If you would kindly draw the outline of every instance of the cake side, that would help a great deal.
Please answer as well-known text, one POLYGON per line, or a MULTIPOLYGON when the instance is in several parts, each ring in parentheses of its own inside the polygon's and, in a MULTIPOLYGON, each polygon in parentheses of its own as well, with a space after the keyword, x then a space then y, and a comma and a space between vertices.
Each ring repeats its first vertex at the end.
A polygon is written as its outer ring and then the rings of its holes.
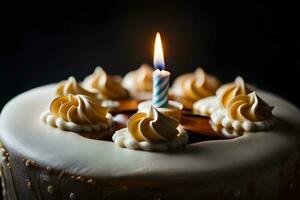
POLYGON ((40 113, 46 109, 51 99, 51 95, 56 85, 47 85, 24 93, 15 98, 3 109, 0 120, 0 137, 5 146, 19 154, 26 159, 33 160, 40 166, 45 168, 49 167, 70 174, 74 174, 87 177, 93 177, 99 181, 111 184, 133 183, 140 186, 162 187, 166 185, 174 187, 197 185, 201 183, 236 178, 240 176, 246 176, 249 172, 258 170, 265 167, 270 167, 274 162, 282 160, 288 155, 296 151, 299 144, 298 139, 299 123, 299 110, 284 100, 268 93, 263 92, 259 93, 276 108, 274 112, 277 122, 275 129, 267 132, 247 133, 243 136, 235 139, 223 141, 209 141, 187 145, 187 147, 179 152, 171 153, 138 152, 126 149, 120 149, 111 142, 86 139, 74 133, 60 130, 47 126, 39 120, 40 113))
POLYGON ((300 187, 299 183, 300 179, 299 156, 298 152, 292 153, 279 162, 273 163, 271 167, 263 168, 259 170, 250 172, 245 176, 195 184, 191 186, 171 186, 167 184, 158 188, 150 186, 144 186, 133 183, 129 184, 127 183, 110 185, 99 181, 95 178, 69 174, 62 171, 55 170, 49 167, 45 168, 41 167, 33 161, 25 159, 17 153, 6 149, 3 145, 1 150, 5 153, 0 164, 1 169, 2 187, 5 189, 3 195, 5 199, 17 199, 22 200, 43 198, 44 199, 104 199, 108 200, 121 199, 172 199, 187 199, 191 200, 196 199, 254 199, 296 199, 300 197, 299 191, 300 187))

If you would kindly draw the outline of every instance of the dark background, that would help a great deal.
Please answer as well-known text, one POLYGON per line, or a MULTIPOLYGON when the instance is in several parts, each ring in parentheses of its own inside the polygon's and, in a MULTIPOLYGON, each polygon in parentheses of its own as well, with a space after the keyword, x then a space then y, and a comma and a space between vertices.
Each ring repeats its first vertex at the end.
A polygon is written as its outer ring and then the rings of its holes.
POLYGON ((110 73, 123 75, 130 70, 134 69, 144 62, 152 63, 153 55, 154 38, 157 31, 161 33, 165 51, 165 59, 168 70, 172 72, 172 79, 181 73, 194 70, 197 66, 202 66, 205 70, 218 76, 223 82, 231 81, 238 75, 244 76, 245 80, 288 99, 300 107, 299 89, 298 56, 299 51, 297 47, 298 34, 292 28, 298 26, 297 18, 292 10, 294 6, 280 3, 249 2, 231 3, 227 1, 220 3, 209 1, 120 1, 98 2, 97 4, 77 3, 73 2, 69 4, 37 3, 33 4, 15 2, 10 5, 1 5, 0 16, 0 89, 1 93, 0 102, 0 110, 8 100, 18 94, 31 88, 52 82, 58 82, 73 74, 79 81, 93 71, 96 65, 101 65, 110 73))
POLYGON ((224 82, 231 81, 238 75, 262 88, 270 91, 290 100, 299 107, 300 106, 299 89, 299 34, 295 30, 299 27, 298 6, 289 4, 285 1, 277 3, 246 1, 217 3, 212 1, 141 1, 100 1, 96 4, 70 2, 69 4, 55 3, 42 3, 16 2, 0 2, 0 111, 7 101, 18 94, 31 88, 52 82, 58 82, 73 74, 79 81, 93 71, 95 66, 102 65, 108 72, 123 75, 130 70, 134 69, 144 62, 152 63, 154 39, 156 31, 161 32, 164 45, 167 69, 172 72, 172 79, 181 73, 194 70, 197 66, 202 66, 207 71, 216 75, 224 82))

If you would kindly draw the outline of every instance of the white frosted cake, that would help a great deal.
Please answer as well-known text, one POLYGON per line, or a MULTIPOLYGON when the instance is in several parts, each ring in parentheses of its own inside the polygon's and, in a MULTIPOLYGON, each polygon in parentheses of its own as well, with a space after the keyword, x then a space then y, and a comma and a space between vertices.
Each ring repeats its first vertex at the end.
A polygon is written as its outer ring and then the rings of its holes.
MULTIPOLYGON (((0 138, 2 145, 2 156, 1 167, 3 194, 6 199, 153 199, 280 199, 286 197, 298 199, 299 181, 300 111, 294 106, 281 98, 266 92, 260 91, 256 93, 270 105, 274 106, 273 115, 276 121, 275 129, 255 132, 248 131, 233 139, 225 139, 201 141, 192 143, 188 142, 185 146, 174 151, 157 152, 136 150, 121 148, 109 139, 103 140, 89 139, 71 130, 65 130, 49 125, 40 119, 41 114, 49 109, 49 103, 54 99, 57 85, 53 84, 36 88, 19 95, 13 99, 3 108, 0 119, 0 138)), ((69 120, 76 121, 76 117, 70 116, 69 120)))
POLYGON ((160 34, 156 33, 153 64, 156 70, 146 64, 128 73, 123 77, 111 75, 101 67, 96 67, 95 71, 79 83, 74 77, 56 84, 51 84, 32 89, 12 99, 3 109, 0 116, 0 139, 1 155, 0 170, 3 198, 11 200, 62 200, 101 199, 106 200, 125 199, 156 200, 241 199, 245 200, 286 199, 300 199, 300 110, 287 101, 275 95, 249 87, 240 76, 233 82, 222 85, 218 78, 205 72, 202 68, 197 68, 195 72, 179 75, 169 89, 171 74, 165 65, 160 34))

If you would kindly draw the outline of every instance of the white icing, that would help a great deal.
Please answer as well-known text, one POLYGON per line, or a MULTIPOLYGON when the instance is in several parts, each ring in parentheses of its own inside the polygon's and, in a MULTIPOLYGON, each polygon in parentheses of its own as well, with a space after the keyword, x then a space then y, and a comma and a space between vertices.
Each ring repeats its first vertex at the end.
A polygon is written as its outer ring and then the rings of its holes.
POLYGON ((55 116, 49 111, 46 111, 42 113, 40 117, 43 122, 50 125, 54 127, 60 128, 60 129, 69 131, 78 132, 88 132, 99 131, 110 128, 111 127, 113 123, 113 119, 111 115, 112 114, 108 114, 109 122, 108 124, 106 123, 101 122, 93 124, 78 124, 71 122, 64 121, 63 119, 55 116))
POLYGON ((211 114, 211 119, 212 123, 216 126, 221 126, 226 129, 222 129, 222 131, 229 131, 233 129, 237 132, 244 132, 242 131, 253 132, 258 131, 269 130, 273 128, 275 123, 274 122, 274 116, 273 118, 269 118, 261 121, 253 122, 249 120, 240 121, 238 120, 233 120, 229 118, 226 114, 225 110, 221 109, 218 109, 218 110, 211 114))
POLYGON ((6 147, 12 148, 28 159, 35 160, 39 165, 46 166, 69 173, 95 178, 99 181, 111 184, 133 183, 141 185, 148 185, 159 187, 184 185, 185 187, 224 179, 246 176, 251 171, 255 171, 270 164, 281 160, 300 146, 300 110, 286 101, 274 95, 262 91, 260 96, 276 108, 273 113, 276 117, 276 128, 269 131, 262 131, 258 133, 246 133, 242 136, 231 140, 206 141, 187 145, 182 151, 173 153, 162 153, 142 151, 135 151, 118 147, 112 142, 97 140, 86 139, 75 133, 62 130, 47 126, 39 120, 40 113, 47 109, 55 90, 55 85, 47 85, 26 92, 14 98, 3 108, 0 118, 0 138, 6 147))
POLYGON ((140 142, 134 139, 128 132, 127 128, 125 128, 120 130, 116 131, 112 138, 115 143, 120 147, 123 147, 131 149, 139 149, 147 151, 164 151, 177 149, 182 147, 186 145, 188 138, 188 137, 187 133, 183 130, 181 130, 177 137, 175 139, 168 141, 156 143, 152 143, 145 141, 140 141, 140 142))
POLYGON ((193 104, 193 111, 194 113, 206 116, 209 116, 220 107, 218 105, 218 100, 216 96, 211 96, 199 100, 193 104))
POLYGON ((223 135, 222 136, 222 137, 227 138, 233 138, 238 137, 243 135, 243 132, 240 132, 233 129, 227 129, 221 126, 218 126, 210 121, 211 126, 213 130, 219 134, 223 135))

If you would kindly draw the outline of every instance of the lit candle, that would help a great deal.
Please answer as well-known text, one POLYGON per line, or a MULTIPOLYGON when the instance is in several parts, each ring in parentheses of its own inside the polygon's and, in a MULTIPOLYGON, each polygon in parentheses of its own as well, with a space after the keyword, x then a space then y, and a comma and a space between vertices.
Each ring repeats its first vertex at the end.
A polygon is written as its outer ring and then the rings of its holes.
POLYGON ((152 105, 156 107, 166 107, 168 103, 168 96, 169 82, 170 72, 167 71, 163 69, 165 69, 165 65, 164 60, 163 51, 160 34, 158 32, 156 35, 154 53, 154 66, 156 69, 153 73, 153 92, 152 105))

